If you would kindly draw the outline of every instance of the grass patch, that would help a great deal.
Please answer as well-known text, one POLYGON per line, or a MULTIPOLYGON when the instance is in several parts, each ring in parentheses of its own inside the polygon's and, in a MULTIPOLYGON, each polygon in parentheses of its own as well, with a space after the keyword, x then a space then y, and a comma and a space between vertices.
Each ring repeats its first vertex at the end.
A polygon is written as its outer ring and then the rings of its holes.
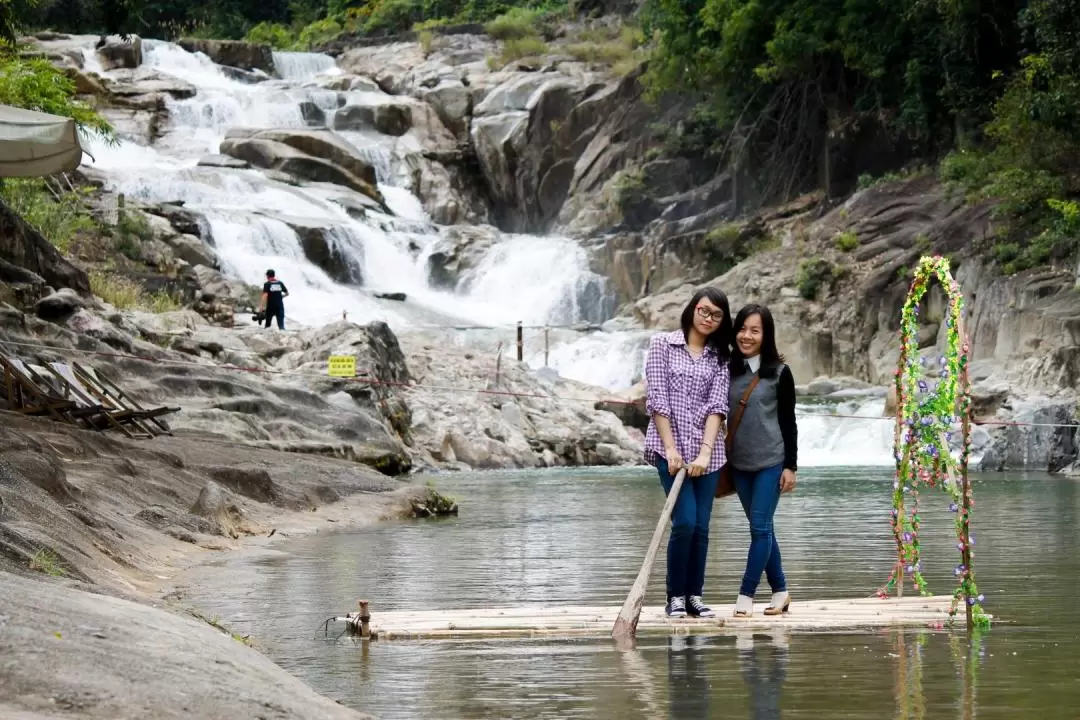
POLYGON ((906 181, 918 176, 927 174, 933 171, 927 166, 922 164, 897 171, 887 172, 878 176, 874 176, 868 173, 861 174, 857 180, 857 190, 864 190, 890 183, 906 181))
POLYGON ((234 632, 222 625, 218 617, 209 618, 196 609, 188 609, 187 612, 194 618, 202 621, 222 633, 230 637, 234 640, 246 646, 252 646, 252 641, 250 636, 243 636, 234 632))
POLYGON ((731 222, 722 224, 710 230, 704 238, 704 251, 707 273, 711 277, 717 277, 724 274, 751 256, 779 247, 779 240, 771 234, 762 226, 731 222))
POLYGON ((497 70, 513 62, 527 58, 545 55, 549 52, 549 47, 541 38, 534 36, 515 38, 504 41, 502 51, 498 58, 489 58, 488 65, 490 69, 497 70))
POLYGON ((150 294, 146 293, 143 287, 137 282, 110 271, 100 270, 92 270, 89 274, 91 291, 96 295, 119 310, 130 310, 139 309, 157 313, 167 312, 180 309, 182 305, 178 297, 163 290, 150 294))
POLYGON ((91 291, 96 295, 119 310, 132 309, 139 307, 145 296, 142 286, 129 279, 111 272, 99 270, 94 270, 89 273, 91 291))
POLYGON ((45 178, 8 178, 0 182, 0 196, 11 209, 22 217, 62 253, 69 252, 78 233, 94 231, 96 226, 84 204, 80 192, 56 191, 45 178))
POLYGON ((424 30, 417 31, 417 39, 426 58, 430 52, 431 52, 435 37, 433 30, 424 29, 424 30))
POLYGON ((841 271, 823 258, 813 258, 801 261, 796 278, 797 289, 801 297, 807 300, 816 300, 821 290, 831 288, 832 282, 839 277, 841 271))
POLYGON ((486 33, 497 39, 505 41, 518 40, 539 35, 541 21, 545 14, 535 9, 516 7, 485 24, 484 29, 486 33))
POLYGON ((850 252, 859 246, 859 241, 857 235, 852 231, 848 230, 840 233, 836 236, 835 241, 837 249, 843 252, 850 252))
POLYGON ((154 235, 151 225, 145 215, 138 211, 124 211, 120 213, 117 225, 113 228, 113 244, 116 251, 133 260, 139 260, 142 243, 152 240, 154 235))
POLYGON ((594 65, 606 66, 619 75, 627 74, 645 61, 644 36, 640 28, 630 25, 622 25, 615 27, 605 26, 583 30, 576 34, 573 42, 566 47, 566 52, 579 61, 594 65))
POLYGON ((34 571, 39 572, 54 577, 61 577, 67 575, 67 571, 62 566, 59 559, 53 551, 47 548, 44 548, 37 551, 31 558, 29 562, 29 568, 34 571))

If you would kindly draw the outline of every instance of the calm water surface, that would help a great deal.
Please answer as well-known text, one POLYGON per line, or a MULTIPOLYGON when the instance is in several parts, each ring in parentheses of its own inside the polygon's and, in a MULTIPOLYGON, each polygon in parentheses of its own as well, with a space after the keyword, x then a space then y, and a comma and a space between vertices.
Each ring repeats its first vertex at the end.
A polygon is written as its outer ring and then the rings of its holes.
MULTIPOLYGON (((609 640, 327 642, 318 631, 324 618, 354 610, 357 597, 370 598, 375 616, 379 611, 551 604, 621 604, 638 569, 664 498, 653 473, 640 470, 481 474, 439 477, 439 488, 459 499, 462 514, 457 520, 392 522, 358 532, 323 534, 286 543, 275 558, 220 567, 233 581, 224 589, 190 599, 238 632, 250 633, 274 660, 329 697, 384 718, 920 718, 1080 718, 1080 663, 1077 596, 1080 585, 1080 483, 1040 473, 975 477, 976 572, 987 610, 1001 619, 990 632, 977 636, 920 629, 866 633, 747 633, 717 637, 643 639, 634 652, 616 652, 609 640)), ((783 499, 775 521, 796 609, 799 599, 868 596, 886 579, 895 556, 888 525, 892 476, 888 469, 808 468, 801 472, 798 492, 783 499)), ((736 499, 717 501, 705 599, 733 603, 744 562, 749 533, 736 499)), ((934 593, 951 593, 958 556, 945 494, 924 492, 922 542, 925 574, 934 593)), ((652 574, 647 604, 663 604, 663 551, 652 574)))

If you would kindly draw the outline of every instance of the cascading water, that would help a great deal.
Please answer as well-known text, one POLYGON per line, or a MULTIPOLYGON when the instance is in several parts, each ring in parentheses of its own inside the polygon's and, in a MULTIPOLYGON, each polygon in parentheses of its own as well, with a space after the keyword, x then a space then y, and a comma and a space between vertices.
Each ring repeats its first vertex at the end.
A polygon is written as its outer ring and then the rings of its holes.
MULTIPOLYGON (((427 248, 439 237, 439 228, 433 224, 418 199, 406 187, 394 140, 359 132, 338 133, 373 165, 389 215, 369 207, 364 220, 350 216, 342 199, 363 205, 366 199, 345 188, 315 184, 295 188, 258 171, 199 166, 198 159, 215 153, 230 128, 307 129, 301 105, 309 102, 324 110, 336 110, 340 97, 372 101, 373 92, 331 92, 315 83, 319 76, 341 74, 331 57, 310 53, 274 53, 279 78, 251 84, 234 79, 201 53, 190 53, 173 44, 148 40, 143 43, 144 67, 195 87, 194 97, 168 100, 169 123, 165 134, 151 147, 126 138, 114 148, 91 142, 89 165, 106 171, 112 188, 144 202, 180 201, 206 215, 224 273, 256 285, 267 268, 275 268, 290 290, 289 317, 304 324, 320 324, 340 317, 343 310, 359 323, 381 318, 399 330, 414 326, 418 317, 429 323, 511 324, 516 321, 565 323, 597 316, 594 299, 603 299, 603 280, 589 271, 583 250, 567 239, 509 237, 492 251, 498 257, 484 259, 485 273, 472 278, 461 294, 430 288, 424 262, 427 248), (325 238, 346 261, 349 284, 338 283, 306 257, 295 225, 325 227, 325 238), (409 309, 374 299, 372 292, 406 292, 409 309), (547 262, 550 269, 545 275, 535 271, 547 262)), ((88 63, 96 62, 92 48, 84 52, 88 63)))
POLYGON ((341 73, 332 57, 321 54, 301 52, 288 52, 274 51, 273 56, 273 62, 278 75, 285 80, 300 81, 308 80, 318 75, 337 75, 341 73))
MULTIPOLYGON (((319 85, 320 78, 341 73, 331 57, 309 53, 273 53, 278 77, 253 84, 237 80, 201 53, 190 53, 168 42, 143 40, 144 67, 192 85, 194 97, 167 100, 169 120, 163 136, 149 146, 129 137, 112 147, 91 139, 85 164, 103 171, 112 189, 147 203, 179 201, 206 216, 223 273, 252 284, 261 284, 265 269, 274 268, 290 288, 289 319, 306 324, 322 324, 339 318, 344 310, 355 321, 385 320, 398 331, 466 323, 507 326, 519 321, 531 326, 607 321, 614 309, 601 277, 590 271, 585 250, 565 238, 505 235, 461 282, 457 293, 431 288, 424 263, 440 231, 408 188, 411 169, 405 154, 418 151, 402 138, 392 139, 372 132, 342 131, 337 134, 373 167, 389 215, 347 188, 316 183, 297 188, 257 170, 201 166, 199 159, 215 154, 229 129, 308 129, 304 107, 332 115, 342 103, 368 104, 382 97, 370 90, 339 92, 319 85), (345 262, 336 279, 307 258, 296 228, 323 227, 326 242, 345 262), (378 291, 406 292, 408 303, 388 303, 373 296, 378 291), (367 206, 363 220, 349 214, 357 205, 367 206)), ((564 376, 615 390, 626 388, 639 379, 649 332, 615 328, 585 335, 553 329, 548 364, 564 376)), ((881 464, 891 462, 891 430, 888 423, 804 416, 801 425, 802 464, 881 464)), ((544 364, 543 344, 533 330, 526 359, 533 368, 544 364)), ((107 77, 90 45, 84 51, 86 68, 107 77)), ((854 414, 874 415, 875 402, 856 407, 854 414)))

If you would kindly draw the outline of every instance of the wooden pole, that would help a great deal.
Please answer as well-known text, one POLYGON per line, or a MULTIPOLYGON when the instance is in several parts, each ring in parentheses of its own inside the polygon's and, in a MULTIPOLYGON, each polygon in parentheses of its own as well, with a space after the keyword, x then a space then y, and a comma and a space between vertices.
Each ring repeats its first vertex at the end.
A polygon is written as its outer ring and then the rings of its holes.
MULTIPOLYGON (((900 452, 904 422, 903 418, 904 406, 903 369, 906 365, 907 355, 907 345, 902 341, 901 350, 895 384, 896 390, 896 417, 894 435, 894 453, 899 454, 902 460, 898 461, 897 470, 897 480, 902 481, 899 470, 910 465, 911 454, 910 447, 905 446, 902 455, 900 452)), ((897 563, 895 568, 897 597, 903 597, 903 588, 905 580, 905 568, 903 556, 903 540, 901 520, 906 510, 902 499, 900 503, 896 508, 897 514, 894 523, 894 533, 897 546, 897 563)))
POLYGON ((500 382, 501 362, 501 354, 503 346, 502 341, 499 341, 497 348, 496 368, 495 383, 496 387, 498 387, 500 382))
POLYGON ((676 475, 670 492, 669 492, 643 562, 636 579, 613 626, 612 637, 617 641, 626 641, 635 635, 652 567, 661 541, 686 475, 685 466, 676 475))
MULTIPOLYGON (((963 549, 961 555, 965 571, 968 575, 972 575, 970 543, 970 529, 971 485, 970 487, 968 447, 971 427, 970 378, 969 380, 967 359, 965 356, 959 384, 963 406, 961 419, 962 427, 961 473, 962 511, 964 515, 961 530, 963 549)), ((973 610, 969 595, 969 585, 965 585, 964 599, 966 614, 966 623, 969 633, 974 627, 973 610)), ((961 347, 968 344, 965 327, 961 319, 959 328, 961 347)))
POLYGON ((548 367, 549 361, 549 327, 545 325, 544 332, 544 368, 548 367))
POLYGON ((360 631, 361 637, 365 638, 370 637, 370 625, 369 600, 358 600, 359 611, 360 631))
POLYGON ((516 329, 517 359, 519 362, 523 361, 523 327, 521 321, 518 321, 516 329))

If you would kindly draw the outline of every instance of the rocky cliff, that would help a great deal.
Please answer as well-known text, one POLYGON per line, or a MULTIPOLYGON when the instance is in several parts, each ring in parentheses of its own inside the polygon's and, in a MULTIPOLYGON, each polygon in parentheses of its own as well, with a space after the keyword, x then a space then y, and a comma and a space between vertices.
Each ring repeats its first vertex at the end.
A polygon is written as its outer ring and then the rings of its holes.
MULTIPOLYGON (((579 47, 587 32, 618 38, 619 21, 607 19, 554 32, 540 54, 522 57, 473 27, 412 40, 328 48, 343 73, 314 81, 338 96, 337 109, 304 108, 310 130, 236 129, 221 147, 227 157, 205 158, 204 167, 259 167, 295 183, 328 182, 355 190, 349 213, 380 207, 369 159, 327 139, 329 131, 376 131, 382 138, 399 138, 390 170, 441 226, 427 265, 433 287, 458 288, 502 237, 496 230, 566 233, 586 247, 607 284, 590 295, 594 322, 617 315, 642 328, 668 328, 693 286, 716 281, 738 304, 751 300, 770 303, 780 319, 781 341, 802 384, 823 376, 848 376, 877 385, 888 384, 897 349, 897 324, 910 270, 925 252, 948 253, 967 296, 980 411, 986 419, 1066 420, 1074 415, 1075 364, 1073 272, 1046 270, 1002 278, 983 258, 994 225, 990 205, 970 205, 928 176, 874 186, 839 203, 820 196, 805 196, 785 206, 752 211, 752 177, 734 176, 710 160, 680 150, 680 137, 691 130, 684 101, 674 97, 647 103, 633 64, 613 73, 611 63, 579 47)), ((469 406, 466 417, 489 417, 475 434, 499 446, 464 449, 452 427, 421 411, 417 435, 434 462, 491 465, 550 463, 553 456, 589 462, 614 455, 600 445, 622 447, 618 457, 628 461, 632 442, 598 431, 571 453, 537 427, 538 415, 520 419, 513 408, 469 406)), ((109 116, 149 140, 168 144, 169 124, 164 97, 187 97, 188 88, 128 58, 132 78, 103 79, 87 73, 55 40, 47 49, 103 101, 109 116)), ((1075 455, 1071 429, 982 429, 978 438, 985 468, 1068 466, 1075 455)), ((306 254, 334 278, 363 281, 334 251, 325 229, 289 220, 302 236, 306 254)), ((210 263, 194 265, 194 292, 214 297, 243 298, 210 263)), ((435 367, 420 336, 400 339, 411 366, 435 367)), ((930 353, 943 339, 937 311, 929 312, 920 337, 930 353)), ((179 226, 173 214, 173 234, 198 238, 197 228, 179 226)), ((465 364, 437 372, 468 377, 465 364)), ((932 293, 929 306, 940 309, 941 297, 932 293)), ((575 426, 572 412, 559 421, 575 426)), ((252 48, 243 57, 262 57, 252 48)))

